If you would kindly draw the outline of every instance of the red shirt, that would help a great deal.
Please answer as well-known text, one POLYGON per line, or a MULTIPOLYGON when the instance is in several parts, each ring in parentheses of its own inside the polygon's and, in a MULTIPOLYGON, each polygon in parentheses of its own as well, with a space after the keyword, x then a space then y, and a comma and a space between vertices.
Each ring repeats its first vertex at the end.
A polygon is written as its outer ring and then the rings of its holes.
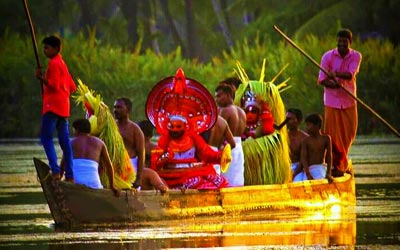
POLYGON ((76 90, 76 86, 69 72, 67 67, 60 54, 58 54, 50 60, 47 68, 45 77, 48 83, 44 85, 43 102, 42 115, 48 112, 52 112, 62 117, 70 117, 70 94, 76 90))

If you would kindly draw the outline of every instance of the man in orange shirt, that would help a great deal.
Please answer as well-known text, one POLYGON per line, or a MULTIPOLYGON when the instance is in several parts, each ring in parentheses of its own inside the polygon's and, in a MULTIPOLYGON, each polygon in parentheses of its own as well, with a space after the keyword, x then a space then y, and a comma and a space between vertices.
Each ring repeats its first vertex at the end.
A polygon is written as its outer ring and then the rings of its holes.
POLYGON ((44 77, 40 68, 36 68, 36 77, 43 83, 43 97, 42 120, 40 135, 41 142, 43 146, 51 168, 52 174, 55 179, 60 179, 60 168, 58 164, 58 160, 57 155, 53 141, 53 135, 55 130, 57 130, 59 142, 65 158, 66 167, 65 172, 65 179, 68 181, 73 181, 73 174, 72 170, 73 162, 73 158, 72 149, 69 137, 68 118, 70 115, 70 94, 76 90, 76 86, 60 53, 61 49, 61 40, 55 36, 50 36, 43 39, 44 49, 44 53, 50 60, 44 77))

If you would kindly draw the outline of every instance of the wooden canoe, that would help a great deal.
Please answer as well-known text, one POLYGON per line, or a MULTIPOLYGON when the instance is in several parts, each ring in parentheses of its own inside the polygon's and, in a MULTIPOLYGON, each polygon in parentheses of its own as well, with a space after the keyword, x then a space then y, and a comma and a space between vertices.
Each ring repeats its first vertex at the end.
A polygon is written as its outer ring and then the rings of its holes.
POLYGON ((160 192, 151 190, 136 192, 129 190, 123 190, 120 197, 115 197, 110 189, 94 189, 62 181, 56 181, 51 178, 49 165, 34 157, 34 163, 41 185, 55 224, 64 227, 79 227, 87 225, 106 226, 122 226, 128 223, 141 223, 180 220, 186 218, 225 218, 242 216, 264 212, 286 209, 314 211, 323 211, 337 205, 344 207, 355 207, 356 200, 354 174, 346 174, 342 177, 335 178, 335 182, 329 183, 326 179, 284 184, 249 186, 226 188, 218 190, 186 190, 185 194, 178 190, 171 190, 163 196, 160 192))

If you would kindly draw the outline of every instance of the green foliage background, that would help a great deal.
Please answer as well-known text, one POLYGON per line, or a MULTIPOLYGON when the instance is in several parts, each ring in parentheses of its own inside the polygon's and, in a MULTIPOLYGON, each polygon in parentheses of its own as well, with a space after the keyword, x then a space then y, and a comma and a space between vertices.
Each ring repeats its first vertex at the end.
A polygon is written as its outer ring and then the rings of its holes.
MULTIPOLYGON (((182 67, 187 76, 203 83, 213 95, 215 86, 220 80, 233 75, 236 61, 240 61, 252 79, 258 79, 263 58, 267 59, 266 79, 271 79, 285 64, 289 66, 277 82, 290 78, 291 88, 281 94, 287 107, 300 107, 304 114, 315 112, 323 113, 322 94, 323 89, 316 84, 318 69, 287 43, 271 27, 276 24, 318 62, 325 51, 336 46, 335 34, 339 28, 346 27, 352 30, 355 37, 352 47, 362 53, 363 60, 358 78, 358 96, 396 128, 400 128, 400 117, 396 114, 399 106, 400 82, 399 56, 400 30, 398 14, 400 10, 400 0, 314 0, 310 1, 298 0, 208 0, 147 0, 143 1, 121 0, 98 0, 94 1, 78 0, 27 0, 36 31, 41 63, 46 67, 47 60, 43 55, 40 42, 45 35, 58 34, 63 38, 63 56, 73 76, 80 79, 103 96, 105 103, 111 107, 115 98, 125 96, 133 99, 134 111, 131 118, 137 121, 145 118, 144 107, 147 95, 153 86, 161 79, 175 74, 177 68, 182 67), (215 4, 221 8, 216 11, 215 4), (369 40, 365 37, 376 37, 369 40)), ((34 77, 35 60, 22 2, 13 0, 1 0, 0 5, 0 63, 0 104, 1 112, 0 137, 37 137, 39 132, 41 109, 40 85, 34 77)), ((391 133, 381 122, 359 105, 359 134, 391 133)), ((82 108, 72 105, 72 120, 83 115, 82 108)))
MULTIPOLYGON (((62 55, 75 79, 79 78, 91 88, 102 95, 104 102, 112 108, 115 98, 125 96, 132 99, 134 106, 131 118, 137 121, 145 118, 144 109, 147 95, 153 86, 164 77, 174 75, 178 67, 182 67, 187 77, 200 81, 213 93, 218 82, 226 77, 234 75, 233 71, 237 60, 241 62, 251 79, 259 79, 263 57, 267 59, 266 79, 272 79, 283 66, 289 63, 288 67, 276 83, 280 82, 290 77, 291 88, 281 94, 287 107, 300 107, 305 114, 312 112, 323 113, 322 88, 316 85, 318 69, 287 43, 283 41, 274 42, 266 36, 258 36, 252 42, 245 39, 235 44, 229 53, 225 52, 213 57, 207 62, 184 58, 179 47, 166 55, 157 55, 149 49, 140 53, 139 50, 129 51, 117 45, 102 44, 96 39, 93 31, 91 36, 87 37, 80 33, 69 39, 64 39, 62 55)), ((6 31, 0 40, 0 83, 2 87, 0 94, 0 103, 2 114, 0 129, 0 138, 11 137, 37 137, 39 132, 41 109, 40 85, 34 76, 34 56, 30 38, 22 37, 14 32, 6 31)), ((362 41, 355 39, 352 47, 362 53, 363 59, 358 79, 358 96, 396 127, 400 127, 400 118, 397 113, 399 107, 400 79, 400 50, 387 40, 370 40, 362 41)), ((308 35, 295 42, 319 62, 323 52, 336 46, 336 38, 332 36, 320 38, 308 35)), ((359 106, 359 134, 380 133, 391 133, 368 112, 359 106)), ((82 108, 73 104, 71 120, 83 116, 82 108)), ((41 62, 48 62, 41 52, 41 62)), ((37 40, 41 41, 44 36, 38 35, 37 40)))

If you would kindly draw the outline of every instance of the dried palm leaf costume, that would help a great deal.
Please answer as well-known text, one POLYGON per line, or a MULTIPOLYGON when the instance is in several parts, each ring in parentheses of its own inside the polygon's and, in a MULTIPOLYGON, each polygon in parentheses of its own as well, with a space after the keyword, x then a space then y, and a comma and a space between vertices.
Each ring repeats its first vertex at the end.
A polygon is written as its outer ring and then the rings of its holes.
POLYGON ((266 124, 260 124, 261 129, 256 130, 263 130, 263 126, 267 128, 268 133, 256 136, 256 139, 250 138, 246 140, 242 143, 245 160, 245 168, 244 173, 245 185, 259 185, 288 183, 291 179, 290 160, 289 156, 288 135, 286 127, 284 127, 279 130, 274 129, 271 123, 280 124, 284 122, 286 114, 284 105, 278 89, 285 89, 288 79, 277 86, 273 83, 283 71, 284 67, 270 82, 264 82, 265 72, 265 60, 264 58, 261 74, 259 80, 250 80, 239 62, 235 71, 242 83, 237 90, 235 96, 235 104, 244 107, 247 98, 252 98, 268 108, 273 119, 268 119, 266 124))
POLYGON ((167 183, 170 188, 215 189, 223 187, 227 185, 226 180, 215 171, 212 164, 221 164, 221 169, 226 170, 229 165, 231 157, 230 146, 226 147, 223 152, 213 150, 204 140, 199 134, 202 132, 211 128, 217 119, 217 108, 213 98, 206 88, 198 82, 192 79, 186 78, 182 69, 179 68, 175 76, 168 77, 162 80, 154 86, 149 95, 146 104, 146 114, 150 122, 155 126, 157 131, 160 135, 157 148, 152 151, 151 166, 167 183), (179 136, 173 136, 172 132, 180 132, 179 136), (175 124, 177 124, 175 131, 175 124))
MULTIPOLYGON (((119 132, 119 129, 109 108, 102 100, 101 96, 88 88, 82 81, 78 79, 77 93, 74 98, 77 105, 81 104, 85 113, 91 124, 91 135, 96 136, 103 140, 108 150, 115 174, 114 177, 114 184, 117 189, 130 189, 136 178, 136 174, 133 167, 128 153, 125 148, 123 140, 119 132)), ((106 173, 106 171, 100 171, 100 179, 105 189, 110 187, 106 173)))

